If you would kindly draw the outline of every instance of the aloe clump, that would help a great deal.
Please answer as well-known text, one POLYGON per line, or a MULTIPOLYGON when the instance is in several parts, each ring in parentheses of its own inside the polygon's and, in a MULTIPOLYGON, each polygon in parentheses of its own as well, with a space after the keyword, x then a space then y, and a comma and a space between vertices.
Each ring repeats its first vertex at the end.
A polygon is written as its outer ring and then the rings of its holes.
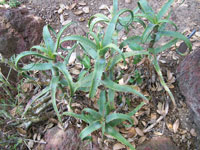
POLYGON ((133 121, 131 117, 132 116, 146 103, 143 102, 139 105, 132 111, 127 114, 117 113, 111 112, 111 108, 109 107, 109 103, 106 98, 106 93, 103 89, 103 91, 101 91, 99 100, 98 101, 98 112, 95 110, 88 108, 83 109, 81 114, 77 114, 72 112, 64 112, 63 115, 72 116, 76 118, 80 119, 89 124, 86 128, 81 131, 80 136, 82 140, 86 139, 90 139, 89 135, 93 132, 97 130, 101 129, 102 135, 102 139, 104 139, 104 135, 105 133, 110 135, 112 136, 120 142, 124 144, 130 148, 132 150, 136 149, 114 128, 118 125, 121 124, 122 124, 123 121, 127 121, 129 122, 129 126, 132 126, 133 125, 133 121))

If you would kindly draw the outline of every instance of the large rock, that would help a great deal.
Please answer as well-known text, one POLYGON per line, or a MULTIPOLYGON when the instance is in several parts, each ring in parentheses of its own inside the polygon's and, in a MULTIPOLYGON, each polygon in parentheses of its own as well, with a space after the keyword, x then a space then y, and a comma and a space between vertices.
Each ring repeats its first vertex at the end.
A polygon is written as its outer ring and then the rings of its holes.
POLYGON ((93 145, 87 143, 87 142, 88 141, 82 142, 79 136, 79 132, 76 128, 70 127, 65 130, 65 131, 56 126, 50 129, 45 133, 44 140, 47 143, 45 144, 40 144, 36 146, 35 150, 97 150, 101 149, 95 144, 91 144, 93 145))
POLYGON ((172 142, 170 138, 164 137, 155 137, 153 138, 149 141, 148 141, 137 147, 137 150, 178 150, 178 149, 174 143, 172 142))
MULTIPOLYGON (((17 54, 23 51, 29 50, 33 45, 37 45, 41 42, 42 36, 42 32, 44 24, 44 21, 40 18, 30 14, 26 8, 10 8, 6 9, 4 8, 0 8, 0 51, 1 55, 5 58, 10 58, 12 55, 17 54)), ((2 64, 0 64, 0 66, 4 75, 5 75, 6 77, 8 68, 2 64)), ((15 80, 16 74, 15 72, 15 74, 11 74, 12 81, 15 80)))
POLYGON ((200 49, 199 49, 194 52, 186 57, 180 64, 177 69, 177 77, 179 85, 181 92, 185 97, 186 98, 186 102, 191 109, 194 114, 193 117, 195 122, 200 130, 200 49))
POLYGON ((25 8, 19 8, 7 9, 1 8, 0 11, 0 45, 1 45, 0 49, 0 53, 6 58, 8 58, 14 54, 17 54, 23 51, 28 50, 34 45, 35 45, 39 44, 42 38, 42 30, 44 25, 44 21, 40 18, 33 15, 30 15, 27 9, 25 8))

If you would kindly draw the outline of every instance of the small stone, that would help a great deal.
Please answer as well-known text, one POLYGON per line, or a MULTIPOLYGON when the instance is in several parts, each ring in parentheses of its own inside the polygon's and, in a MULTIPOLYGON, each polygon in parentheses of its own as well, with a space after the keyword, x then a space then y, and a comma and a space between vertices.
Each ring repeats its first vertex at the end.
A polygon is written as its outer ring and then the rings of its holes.
POLYGON ((174 143, 172 142, 170 138, 164 137, 155 137, 153 138, 149 141, 145 143, 143 143, 137 147, 137 150, 178 150, 178 149, 174 143))
POLYGON ((69 10, 69 6, 67 4, 65 8, 67 10, 69 10))
POLYGON ((125 0, 125 3, 130 4, 131 2, 131 0, 125 0))
POLYGON ((63 13, 63 9, 60 8, 58 11, 58 14, 62 14, 63 13))
POLYGON ((191 129, 190 132, 192 136, 196 137, 197 135, 196 131, 193 129, 191 129))
POLYGON ((73 3, 73 4, 69 6, 70 11, 71 10, 75 8, 77 4, 78 3, 73 3))
POLYGON ((104 10, 108 9, 108 6, 104 4, 102 4, 99 8, 100 10, 104 10))
POLYGON ((60 16, 60 23, 62 24, 64 21, 64 17, 62 13, 60 16))
POLYGON ((78 4, 81 6, 86 6, 86 3, 84 2, 79 2, 78 4))
POLYGON ((79 20, 81 22, 85 21, 85 18, 84 17, 80 17, 79 20))
POLYGON ((63 26, 68 24, 69 23, 73 21, 71 20, 67 20, 63 22, 62 23, 63 26))
POLYGON ((67 7, 63 4, 60 4, 60 8, 63 10, 67 7))
POLYGON ((88 6, 84 7, 83 8, 83 12, 87 14, 88 12, 89 14, 89 10, 90 11, 88 6))
POLYGON ((76 15, 80 15, 83 14, 83 11, 81 10, 79 10, 73 13, 76 15))

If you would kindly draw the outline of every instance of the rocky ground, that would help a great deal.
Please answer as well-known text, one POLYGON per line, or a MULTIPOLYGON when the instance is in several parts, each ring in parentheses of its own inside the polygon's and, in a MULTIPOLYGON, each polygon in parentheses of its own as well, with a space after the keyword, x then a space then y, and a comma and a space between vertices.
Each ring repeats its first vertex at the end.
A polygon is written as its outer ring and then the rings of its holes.
MULTIPOLYGON (((162 70, 175 97, 178 107, 174 113, 172 105, 170 105, 167 116, 162 119, 155 126, 148 130, 148 126, 154 123, 162 117, 161 112, 167 110, 166 104, 163 100, 167 100, 167 96, 159 85, 151 86, 146 85, 145 87, 148 87, 147 92, 153 97, 151 102, 138 113, 135 119, 136 123, 134 129, 126 131, 123 134, 130 138, 134 139, 134 143, 140 150, 145 149, 145 146, 138 146, 145 143, 150 147, 154 145, 155 148, 156 143, 166 143, 160 147, 164 150, 171 150, 177 148, 181 150, 199 150, 199 135, 197 125, 194 124, 189 107, 187 106, 185 98, 191 97, 191 93, 184 95, 183 93, 188 91, 191 87, 185 84, 186 87, 180 91, 178 84, 178 75, 176 71, 177 66, 181 63, 184 58, 180 56, 174 51, 174 47, 160 55, 162 70), (161 139, 152 138, 161 136, 161 139), (185 92, 184 89, 188 89, 185 92)), ((93 15, 97 13, 103 13, 108 15, 108 9, 112 4, 112 0, 92 0, 88 1, 72 0, 44 0, 46 1, 36 0, 29 1, 27 0, 23 0, 22 3, 32 14, 39 16, 44 19, 45 22, 58 30, 64 25, 71 21, 77 22, 78 26, 72 28, 65 34, 74 33, 84 35, 88 31, 87 26, 88 19, 93 15)), ((57 121, 48 120, 47 122, 34 125, 29 132, 30 139, 40 141, 41 144, 30 142, 28 146, 35 149, 49 149, 53 147, 63 147, 70 146, 66 149, 83 149, 83 144, 78 137, 79 130, 81 129, 79 122, 74 121, 68 122, 70 130, 67 130, 64 134, 57 126, 57 121), (60 143, 54 144, 53 143, 62 136, 66 140, 73 136, 69 141, 64 142, 60 138, 60 143), (80 143, 79 146, 67 144, 66 143, 75 142, 80 143), (42 143, 46 143, 50 144, 45 147, 42 143)), ((193 46, 193 51, 194 53, 200 49, 200 27, 199 29, 200 22, 200 0, 186 0, 182 5, 180 0, 175 0, 175 2, 172 6, 172 15, 171 19, 177 24, 179 31, 188 35, 194 28, 198 31, 191 39, 193 46)), ((111 139, 105 142, 105 149, 126 149, 123 145, 111 139)), ((119 4, 120 8, 127 8, 134 9, 137 1, 131 0, 119 0, 119 4)), ((149 0, 150 4, 157 12, 166 1, 167 0, 149 0)), ((99 150, 98 144, 99 136, 96 132, 94 136, 93 149, 89 144, 85 149, 99 150)), ((143 32, 135 28, 134 34, 137 34, 143 32)), ((179 75, 185 70, 178 70, 179 75)), ((196 60, 200 59, 198 54, 196 60)), ((78 105, 77 103, 78 109, 82 109, 78 105)), ((150 83, 150 80, 145 82, 150 83)), ((87 106, 89 104, 82 104, 87 106)), ((196 77, 198 80, 198 74, 196 77)), ((186 78, 182 78, 183 81, 186 78)), ((198 88, 196 92, 198 94, 198 88)), ((198 65, 196 65, 198 70, 198 65)))

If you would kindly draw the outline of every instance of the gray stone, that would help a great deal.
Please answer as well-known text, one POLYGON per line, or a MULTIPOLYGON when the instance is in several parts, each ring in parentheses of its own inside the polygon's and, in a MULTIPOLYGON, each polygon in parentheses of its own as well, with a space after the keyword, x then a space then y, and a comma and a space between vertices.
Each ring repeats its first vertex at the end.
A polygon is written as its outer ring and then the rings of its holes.
POLYGON ((187 56, 186 57, 180 64, 177 69, 177 76, 178 82, 181 92, 185 97, 186 98, 186 102, 189 107, 192 111, 194 115, 193 116, 194 120, 200 131, 200 49, 199 49, 187 56))
POLYGON ((170 138, 164 137, 156 137, 152 138, 150 141, 146 141, 148 142, 141 144, 143 145, 140 145, 135 149, 140 150, 178 150, 178 149, 174 143, 172 142, 170 138))

